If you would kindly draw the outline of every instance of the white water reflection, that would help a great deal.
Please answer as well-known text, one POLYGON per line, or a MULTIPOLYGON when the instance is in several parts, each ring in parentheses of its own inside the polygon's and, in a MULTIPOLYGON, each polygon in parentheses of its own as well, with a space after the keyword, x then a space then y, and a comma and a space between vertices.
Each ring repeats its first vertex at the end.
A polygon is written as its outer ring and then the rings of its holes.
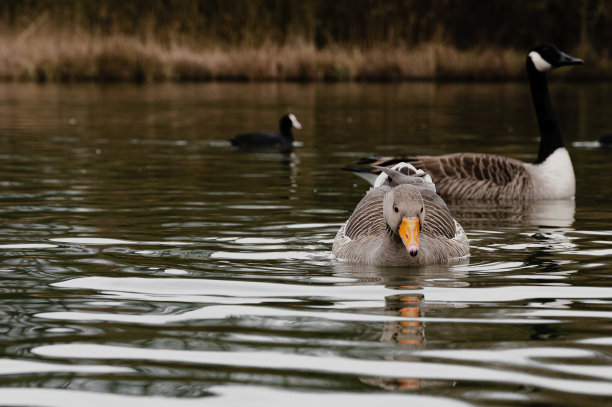
POLYGON ((598 141, 578 141, 576 142, 572 142, 571 146, 576 147, 586 148, 588 149, 601 148, 603 145, 598 141))
POLYGON ((569 228, 573 225, 575 218, 576 203, 574 199, 567 199, 563 200, 542 200, 530 202, 528 217, 530 224, 542 227, 569 228))
POLYGON ((250 386, 222 385, 224 386, 211 386, 205 389, 210 395, 206 397, 186 398, 150 396, 121 395, 109 393, 55 389, 17 388, 6 388, 0 389, 0 403, 12 406, 54 407, 113 406, 139 407, 166 407, 170 405, 178 407, 192 407, 210 406, 229 407, 249 405, 255 407, 280 406, 287 406, 287 400, 293 400, 292 404, 297 406, 328 405, 339 405, 346 403, 352 406, 369 406, 380 403, 385 404, 413 403, 423 407, 464 407, 470 404, 448 398, 423 395, 370 394, 366 393, 360 394, 338 392, 330 393, 326 392, 322 393, 301 392, 270 388, 250 386))
MULTIPOLYGON (((449 207, 462 226, 472 229, 476 227, 487 226, 494 226, 493 230, 502 225, 509 226, 531 225, 540 228, 545 228, 549 232, 557 229, 560 233, 570 230, 575 220, 576 203, 574 199, 565 200, 510 201, 449 201, 449 207)), ((487 228, 487 232, 496 232, 487 228)))
POLYGON ((290 251, 268 252, 235 252, 219 251, 211 254, 211 259, 240 260, 304 260, 316 257, 321 257, 320 253, 314 254, 303 251, 290 251))
POLYGON ((534 385, 562 392, 570 390, 574 393, 602 396, 612 396, 612 388, 609 383, 575 379, 555 378, 492 368, 462 365, 449 363, 394 361, 361 360, 337 357, 321 357, 260 351, 256 352, 235 351, 231 352, 199 351, 186 351, 166 349, 143 349, 128 347, 74 343, 67 345, 53 345, 37 347, 31 351, 40 356, 56 358, 80 358, 87 359, 94 355, 99 359, 126 360, 140 360, 235 367, 248 368, 259 368, 264 365, 267 369, 282 370, 288 369, 333 374, 345 374, 361 376, 386 377, 416 377, 421 379, 444 380, 462 380, 484 382, 510 383, 524 385, 534 385))
POLYGON ((41 249, 54 248, 58 246, 54 245, 41 243, 17 243, 15 244, 4 244, 0 245, 0 250, 5 249, 5 250, 14 249, 41 249))
MULTIPOLYGON (((309 285, 230 280, 213 280, 170 278, 145 278, 131 277, 123 278, 101 277, 84 277, 53 283, 53 287, 91 289, 112 294, 128 295, 132 293, 148 294, 153 302, 159 295, 170 296, 175 296, 177 300, 182 296, 190 296, 192 301, 199 296, 208 297, 229 297, 250 298, 254 297, 283 298, 317 297, 338 300, 381 300, 387 296, 398 294, 398 288, 370 285, 329 285, 315 284, 309 285)), ((437 301, 455 303, 462 302, 469 303, 504 302, 534 299, 595 299, 612 298, 612 290, 606 287, 551 285, 527 285, 484 287, 448 287, 438 286, 406 288, 400 288, 400 292, 423 295, 428 301, 437 301)))
POLYGON ((554 319, 532 318, 527 319, 498 317, 493 319, 477 318, 453 318, 401 317, 365 314, 352 312, 314 311, 293 311, 276 308, 248 306, 244 305, 238 306, 225 306, 217 305, 173 315, 136 315, 112 313, 66 312, 51 312, 35 314, 37 318, 68 321, 96 321, 159 325, 172 324, 183 322, 209 320, 222 320, 234 318, 249 318, 286 320, 288 325, 299 325, 294 320, 311 319, 325 321, 357 322, 429 322, 465 324, 469 323, 482 324, 531 324, 554 323, 559 321, 554 319))
POLYGON ((593 338, 583 339, 576 342, 580 343, 585 344, 590 344, 606 346, 612 346, 612 337, 601 337, 597 338, 593 338))
POLYGON ((500 363, 525 367, 556 371, 581 376, 612 380, 612 367, 605 365, 594 365, 599 357, 598 353, 587 349, 560 347, 532 347, 523 349, 470 350, 419 350, 414 352, 418 357, 466 361, 478 363, 500 363), (590 364, 571 363, 573 364, 556 363, 554 359, 561 360, 576 359, 582 362, 590 360, 590 364))
POLYGON ((182 246, 191 245, 191 242, 169 241, 134 241, 118 239, 94 237, 65 237, 63 238, 51 238, 50 241, 61 243, 89 245, 106 245, 110 246, 123 245, 151 245, 155 246, 159 245, 164 246, 182 246))
MULTIPOLYGON (((87 365, 83 364, 77 365, 70 364, 48 363, 37 361, 32 361, 13 359, 0 359, 0 377, 10 375, 29 374, 34 373, 38 374, 49 373, 59 373, 63 372, 104 374, 109 373, 128 373, 133 372, 133 369, 125 367, 98 365, 87 365)), ((3 404, 6 400, 0 398, 0 404, 3 404)))

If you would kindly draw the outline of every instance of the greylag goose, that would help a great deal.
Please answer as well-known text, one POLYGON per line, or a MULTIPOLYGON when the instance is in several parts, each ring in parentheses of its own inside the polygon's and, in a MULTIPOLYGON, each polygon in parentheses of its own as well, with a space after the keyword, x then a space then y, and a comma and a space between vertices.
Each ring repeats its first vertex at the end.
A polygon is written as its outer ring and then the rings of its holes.
POLYGON ((469 245, 467 237, 462 227, 453 217, 445 203, 435 192, 435 187, 424 174, 408 175, 394 169, 381 168, 381 173, 377 182, 380 186, 372 187, 358 204, 353 213, 337 232, 332 250, 333 255, 340 260, 355 263, 382 266, 406 266, 445 263, 455 259, 464 258, 469 255, 469 245))
POLYGON ((387 167, 399 162, 408 162, 430 174, 440 195, 446 199, 489 199, 493 200, 512 199, 569 199, 575 195, 575 175, 568 151, 564 147, 560 127, 551 103, 545 72, 562 66, 582 64, 582 60, 568 55, 558 50, 553 44, 543 44, 530 49, 526 59, 526 69, 529 80, 533 102, 540 130, 540 141, 537 159, 532 163, 526 163, 516 159, 497 155, 468 153, 456 153, 437 156, 389 157, 367 157, 360 160, 357 164, 369 164, 373 167, 345 167, 372 183, 380 171, 377 167, 387 167))
POLYGON ((302 127, 294 114, 288 114, 281 117, 279 124, 280 133, 269 131, 259 131, 240 134, 229 140, 231 144, 245 150, 266 149, 277 149, 282 152, 291 152, 293 145, 293 139, 292 128, 301 129, 302 127))

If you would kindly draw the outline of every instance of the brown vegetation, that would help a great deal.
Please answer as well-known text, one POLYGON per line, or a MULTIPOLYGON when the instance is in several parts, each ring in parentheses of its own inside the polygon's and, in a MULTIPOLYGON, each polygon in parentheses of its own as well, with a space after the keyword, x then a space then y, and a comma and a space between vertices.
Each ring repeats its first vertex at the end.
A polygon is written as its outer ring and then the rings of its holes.
POLYGON ((116 36, 101 38, 76 37, 59 39, 52 36, 35 37, 22 41, 0 37, 0 42, 5 44, 0 50, 0 79, 12 81, 93 81, 140 81, 269 80, 315 81, 364 80, 388 81, 393 80, 442 79, 487 80, 514 79, 523 76, 524 53, 512 50, 504 50, 492 48, 462 51, 454 47, 437 43, 428 43, 413 48, 379 47, 368 49, 337 47, 317 49, 311 44, 282 45, 266 44, 256 47, 194 49, 183 45, 163 46, 152 41, 145 42, 132 37, 116 36))
POLYGON ((603 41, 609 30, 600 31, 610 19, 606 7, 610 0, 585 0, 562 4, 555 0, 522 1, 458 2, 452 0, 408 1, 359 0, 330 2, 321 0, 303 1, 248 0, 156 0, 127 2, 116 0, 68 0, 61 2, 49 0, 6 0, 0 6, 0 80, 77 81, 134 81, 273 80, 405 80, 420 79, 487 80, 515 79, 522 76, 526 48, 540 41, 541 34, 524 30, 529 24, 512 25, 517 18, 527 21, 550 14, 562 24, 563 30, 552 30, 556 26, 547 20, 548 30, 562 37, 558 46, 586 59, 590 69, 565 71, 560 74, 577 78, 612 78, 609 44, 603 41), (574 38, 568 35, 574 25, 574 38))

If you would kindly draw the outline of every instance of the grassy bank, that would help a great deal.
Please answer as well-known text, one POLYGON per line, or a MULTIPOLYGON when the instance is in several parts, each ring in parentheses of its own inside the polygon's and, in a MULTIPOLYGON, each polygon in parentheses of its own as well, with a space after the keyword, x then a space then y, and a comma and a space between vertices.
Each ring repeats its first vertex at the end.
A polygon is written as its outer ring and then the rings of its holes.
MULTIPOLYGON (((525 57, 524 51, 487 47, 469 50, 460 50, 455 47, 433 42, 409 48, 381 46, 367 49, 334 46, 318 49, 312 44, 277 45, 265 44, 258 46, 197 48, 184 45, 162 45, 153 41, 118 35, 100 38, 84 35, 56 37, 50 35, 25 38, 0 36, 0 81, 154 81, 263 80, 318 81, 370 80, 374 81, 425 80, 512 80, 522 77, 525 57)), ((564 71, 564 75, 576 78, 612 78, 610 61, 600 61, 586 70, 564 71)))

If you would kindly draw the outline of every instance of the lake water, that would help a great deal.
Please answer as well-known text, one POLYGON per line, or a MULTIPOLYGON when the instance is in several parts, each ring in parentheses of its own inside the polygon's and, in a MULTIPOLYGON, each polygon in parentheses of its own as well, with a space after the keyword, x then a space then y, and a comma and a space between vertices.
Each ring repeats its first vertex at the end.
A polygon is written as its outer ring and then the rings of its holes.
POLYGON ((612 403, 612 181, 612 152, 590 142, 612 129, 612 84, 551 84, 552 95, 577 175, 576 201, 512 203, 450 202, 450 207, 470 238, 471 256, 467 263, 405 269, 364 267, 338 263, 330 256, 334 235, 368 188, 364 181, 339 169, 365 155, 436 154, 463 151, 498 153, 529 161, 537 154, 538 131, 527 84, 214 84, 68 85, 0 84, 0 405, 23 406, 193 406, 412 403, 423 405, 602 405, 612 403), (291 110, 304 126, 295 133, 300 144, 291 155, 237 152, 225 140, 239 132, 277 128, 278 117, 291 110))

